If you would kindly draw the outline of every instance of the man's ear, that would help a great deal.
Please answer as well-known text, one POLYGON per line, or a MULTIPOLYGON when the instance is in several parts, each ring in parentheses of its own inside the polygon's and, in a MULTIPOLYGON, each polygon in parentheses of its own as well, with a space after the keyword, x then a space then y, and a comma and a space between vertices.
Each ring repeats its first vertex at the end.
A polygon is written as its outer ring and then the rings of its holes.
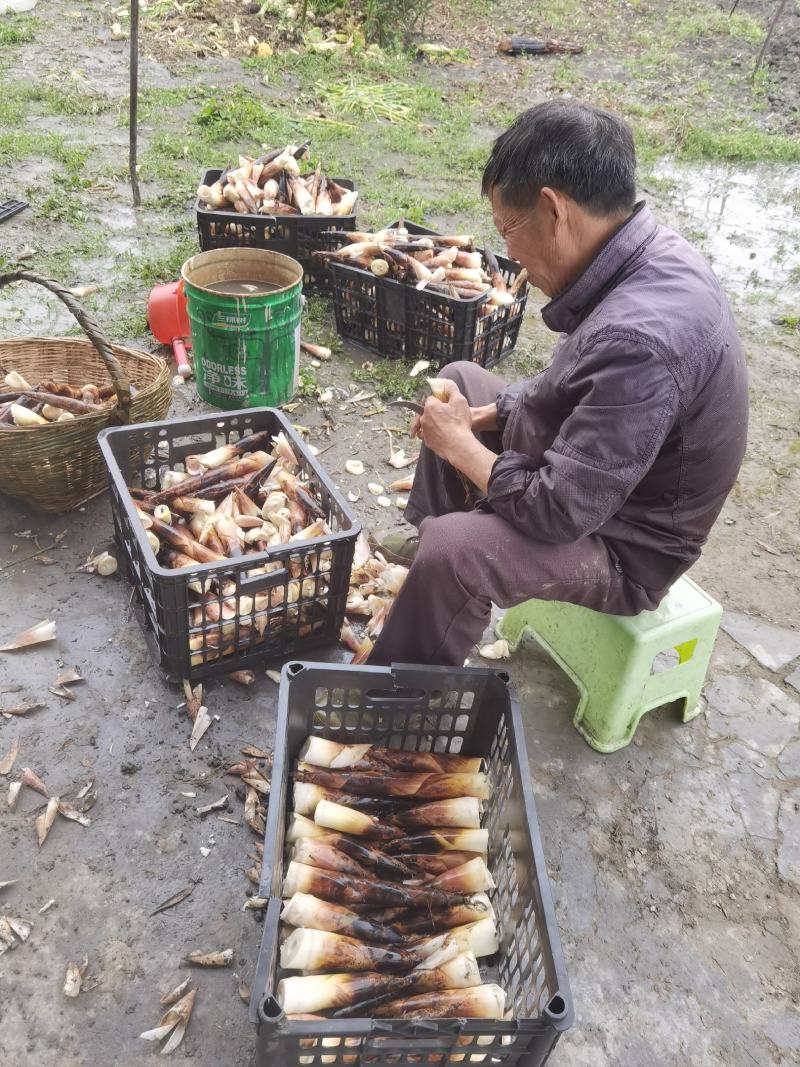
POLYGON ((540 209, 543 213, 544 222, 555 232, 567 221, 567 205, 563 195, 550 187, 545 186, 540 191, 540 209))

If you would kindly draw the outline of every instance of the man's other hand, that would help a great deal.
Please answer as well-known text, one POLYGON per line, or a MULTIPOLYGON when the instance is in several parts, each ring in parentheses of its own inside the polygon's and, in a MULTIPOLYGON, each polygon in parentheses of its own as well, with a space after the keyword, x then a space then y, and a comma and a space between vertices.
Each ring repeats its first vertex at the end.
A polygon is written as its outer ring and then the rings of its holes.
POLYGON ((448 462, 457 462, 460 454, 473 439, 472 430, 472 412, 466 399, 452 380, 444 379, 444 385, 446 400, 443 402, 431 396, 426 399, 422 415, 418 417, 419 426, 415 425, 412 430, 417 429, 427 447, 448 462))

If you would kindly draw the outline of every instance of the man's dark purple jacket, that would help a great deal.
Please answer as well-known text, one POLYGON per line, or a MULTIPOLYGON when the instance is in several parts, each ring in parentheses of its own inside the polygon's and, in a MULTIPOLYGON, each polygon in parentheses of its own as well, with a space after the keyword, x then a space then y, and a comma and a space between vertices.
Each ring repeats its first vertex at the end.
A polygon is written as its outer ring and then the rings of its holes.
POLYGON ((643 606, 655 606, 665 591, 696 559, 737 476, 745 452, 748 410, 748 389, 745 357, 726 297, 706 260, 684 238, 656 223, 648 208, 641 203, 579 278, 542 310, 546 325, 562 334, 548 368, 531 380, 512 386, 498 396, 498 416, 504 450, 493 465, 487 496, 490 509, 535 539, 564 544, 595 533, 603 538, 625 578, 641 588, 643 606))

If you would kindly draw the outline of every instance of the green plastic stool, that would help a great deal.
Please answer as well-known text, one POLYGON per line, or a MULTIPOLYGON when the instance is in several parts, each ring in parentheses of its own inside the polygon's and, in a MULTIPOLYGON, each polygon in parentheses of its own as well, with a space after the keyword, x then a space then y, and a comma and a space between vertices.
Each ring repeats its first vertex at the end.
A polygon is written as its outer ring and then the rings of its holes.
POLYGON ((525 631, 529 631, 571 677, 581 693, 573 724, 591 746, 602 753, 613 752, 629 744, 643 713, 675 700, 683 700, 683 723, 691 720, 701 711, 700 696, 722 614, 721 606, 685 575, 675 583, 657 609, 631 617, 608 615, 568 603, 532 599, 507 611, 496 626, 497 634, 507 640, 512 650, 516 649, 525 631))

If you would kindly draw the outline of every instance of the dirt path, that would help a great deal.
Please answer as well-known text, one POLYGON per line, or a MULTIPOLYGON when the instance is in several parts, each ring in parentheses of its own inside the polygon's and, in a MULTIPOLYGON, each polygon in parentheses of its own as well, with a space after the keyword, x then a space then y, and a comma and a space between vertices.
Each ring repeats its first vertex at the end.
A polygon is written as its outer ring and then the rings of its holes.
MULTIPOLYGON (((16 42, 0 44, 0 198, 24 194, 34 208, 0 227, 0 270, 32 245, 30 264, 69 282, 102 286, 87 302, 116 338, 150 347, 143 311, 149 285, 172 277, 197 244, 191 200, 201 169, 266 140, 286 140, 309 127, 329 169, 355 177, 364 193, 363 221, 378 224, 402 214, 433 225, 472 229, 500 249, 476 185, 487 145, 513 113, 544 95, 566 91, 621 106, 640 129, 642 193, 662 220, 684 232, 710 256, 734 304, 750 360, 753 408, 748 454, 740 480, 693 576, 733 614, 750 613, 795 633, 800 627, 800 542, 796 520, 800 490, 800 335, 792 321, 800 306, 800 198, 792 135, 798 129, 790 63, 797 22, 785 26, 769 77, 747 90, 761 3, 744 0, 731 31, 714 3, 546 4, 546 25, 531 21, 533 7, 514 3, 451 5, 428 22, 429 38, 469 48, 469 61, 446 66, 392 57, 309 57, 284 37, 275 57, 244 63, 217 44, 207 57, 156 45, 143 64, 142 175, 145 209, 132 211, 125 182, 126 40, 112 40, 113 13, 86 3, 42 2, 16 42), (365 87, 395 79, 414 118, 407 124, 325 114, 324 89, 350 76, 365 87), (580 38, 590 49, 575 59, 505 60, 494 55, 495 35, 510 29, 580 38)), ((40 851, 32 825, 42 799, 26 791, 15 813, 0 809, 0 880, 19 879, 0 895, 0 911, 34 920, 30 941, 0 958, 0 1060, 11 1065, 128 1067, 150 1051, 135 1035, 158 1022, 160 994, 190 972, 180 961, 191 949, 235 949, 232 968, 198 973, 198 1002, 182 1052, 200 1065, 253 1063, 253 1039, 236 976, 251 982, 261 927, 243 910, 253 836, 243 825, 197 816, 194 808, 229 793, 230 819, 242 819, 236 780, 222 774, 245 743, 272 744, 276 690, 266 677, 248 691, 227 682, 211 686, 208 703, 218 720, 193 754, 181 695, 162 681, 147 652, 123 583, 76 573, 86 554, 112 536, 107 501, 98 499, 84 511, 54 521, 7 503, 0 516, 0 569, 31 550, 23 531, 68 533, 50 568, 27 563, 0 570, 4 636, 47 616, 58 619, 59 642, 0 662, 0 686, 22 686, 0 702, 42 698, 49 706, 24 718, 0 718, 0 757, 19 739, 18 767, 31 766, 57 794, 94 780, 99 795, 88 829, 60 820, 40 851), (46 692, 62 663, 79 665, 88 680, 69 704, 46 692), (89 956, 87 989, 74 1003, 60 993, 66 962, 89 956), (160 901, 193 884, 191 898, 154 917, 160 901)), ((800 865, 796 852, 798 693, 788 680, 796 661, 771 670, 722 634, 711 670, 708 714, 681 728, 662 714, 643 723, 633 746, 609 758, 590 751, 568 724, 575 694, 554 666, 530 648, 510 661, 521 694, 546 846, 579 1019, 552 1059, 562 1067, 789 1064, 800 1054, 796 1024, 800 865)), ((304 358, 304 396, 293 413, 342 487, 362 491, 357 507, 367 525, 403 518, 374 504, 366 483, 391 480, 386 429, 408 450, 404 421, 384 400, 410 390, 406 368, 337 344, 328 302, 312 298, 305 320, 308 336, 335 344, 335 359, 315 370, 304 358), (368 464, 363 479, 346 476, 343 463, 355 454, 368 464), (323 413, 314 388, 335 392, 323 413)), ((4 336, 65 332, 69 319, 35 292, 0 292, 0 325, 4 336)), ((554 339, 541 322, 533 296, 516 351, 499 371, 508 379, 530 375, 547 363, 554 339)), ((203 408, 190 384, 176 391, 175 413, 203 408)))

